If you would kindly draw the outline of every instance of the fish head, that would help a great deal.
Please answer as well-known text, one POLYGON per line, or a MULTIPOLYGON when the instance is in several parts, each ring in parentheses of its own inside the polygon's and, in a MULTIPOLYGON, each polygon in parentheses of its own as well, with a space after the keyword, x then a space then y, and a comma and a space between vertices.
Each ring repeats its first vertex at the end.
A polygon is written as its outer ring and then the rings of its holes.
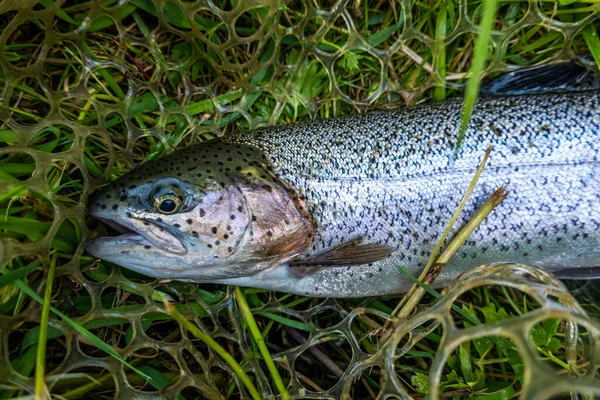
POLYGON ((93 195, 89 205, 89 213, 122 235, 98 237, 88 242, 87 251, 94 256, 150 276, 183 280, 204 281, 251 275, 261 270, 277 265, 301 254, 310 244, 313 233, 312 223, 298 196, 270 172, 259 151, 252 147, 208 142, 143 165, 93 195))

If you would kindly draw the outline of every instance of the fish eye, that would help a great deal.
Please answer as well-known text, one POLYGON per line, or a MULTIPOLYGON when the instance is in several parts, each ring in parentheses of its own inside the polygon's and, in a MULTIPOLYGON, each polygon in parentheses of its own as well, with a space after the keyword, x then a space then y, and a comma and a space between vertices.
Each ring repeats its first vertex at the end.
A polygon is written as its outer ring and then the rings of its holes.
POLYGON ((182 201, 179 197, 172 193, 170 193, 159 197, 155 200, 154 205, 155 210, 163 214, 172 214, 177 212, 182 205, 182 201))

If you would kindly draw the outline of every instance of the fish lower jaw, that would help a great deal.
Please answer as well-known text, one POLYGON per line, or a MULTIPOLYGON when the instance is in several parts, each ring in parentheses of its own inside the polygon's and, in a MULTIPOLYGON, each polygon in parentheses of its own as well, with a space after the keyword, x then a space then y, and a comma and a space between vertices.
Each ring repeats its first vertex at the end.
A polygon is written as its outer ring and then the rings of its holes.
POLYGON ((142 245, 144 250, 148 250, 152 249, 176 255, 183 255, 187 254, 187 247, 182 243, 178 241, 175 243, 165 243, 157 242, 152 238, 148 238, 136 232, 129 232, 116 236, 104 236, 93 239, 87 244, 87 249, 91 254, 102 258, 101 254, 108 252, 112 253, 121 250, 131 250, 135 249, 142 250, 142 245), (99 255, 93 254, 95 249, 99 255))
MULTIPOLYGON (((102 239, 102 241, 98 242, 98 246, 110 246, 119 247, 124 249, 136 245, 142 245, 146 250, 152 247, 165 252, 178 255, 185 255, 188 251, 186 243, 166 229, 160 229, 160 233, 155 232, 145 229, 146 225, 142 226, 140 220, 135 220, 130 218, 126 219, 105 214, 96 213, 92 215, 102 222, 102 223, 120 234, 116 236, 111 235, 103 236, 94 240, 102 239)), ((154 221, 146 221, 154 224, 154 221)))
POLYGON ((102 254, 106 250, 111 250, 113 251, 118 248, 126 248, 135 245, 151 246, 153 245, 142 236, 134 232, 130 232, 117 236, 103 236, 92 239, 86 245, 86 250, 95 256, 97 255, 93 253, 102 254))
POLYGON ((144 242, 150 244, 143 236, 137 233, 133 232, 128 232, 112 238, 119 240, 126 240, 140 242, 144 242))

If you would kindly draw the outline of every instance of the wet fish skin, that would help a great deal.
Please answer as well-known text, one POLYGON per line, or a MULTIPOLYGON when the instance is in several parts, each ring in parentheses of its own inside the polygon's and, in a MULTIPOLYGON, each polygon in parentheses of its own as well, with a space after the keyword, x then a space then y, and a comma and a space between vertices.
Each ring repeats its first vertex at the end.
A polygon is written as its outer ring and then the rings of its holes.
MULTIPOLYGON (((454 152, 463 101, 459 99, 405 109, 242 132, 218 139, 214 144, 240 145, 258 154, 259 168, 274 175, 275 185, 297 195, 305 206, 314 234, 305 226, 310 244, 268 266, 234 276, 209 277, 201 264, 190 265, 182 275, 173 267, 185 257, 167 257, 160 265, 149 260, 143 267, 131 265, 132 255, 105 257, 106 246, 92 242, 90 253, 149 275, 197 281, 209 281, 265 288, 312 296, 351 297, 397 293, 407 290, 412 283, 398 269, 399 265, 415 276, 421 270, 459 202, 487 148, 494 147, 490 160, 453 233, 465 222, 495 189, 504 185, 511 194, 476 230, 443 272, 435 285, 442 286, 472 267, 491 262, 518 262, 544 266, 553 271, 593 268, 600 264, 600 92, 591 92, 481 98, 477 103, 460 150, 454 152), (303 261, 357 238, 364 244, 374 243, 387 245, 396 249, 390 257, 366 264, 341 266, 301 266, 303 261)), ((142 170, 126 176, 124 180, 155 178, 157 173, 149 162, 142 170)), ((210 144, 205 143, 164 158, 180 157, 210 144)), ((120 218, 126 207, 116 213, 104 212, 103 219, 120 218)), ((126 185, 118 180, 108 191, 117 191, 126 185)), ((197 182, 197 178, 182 175, 182 181, 197 182)))

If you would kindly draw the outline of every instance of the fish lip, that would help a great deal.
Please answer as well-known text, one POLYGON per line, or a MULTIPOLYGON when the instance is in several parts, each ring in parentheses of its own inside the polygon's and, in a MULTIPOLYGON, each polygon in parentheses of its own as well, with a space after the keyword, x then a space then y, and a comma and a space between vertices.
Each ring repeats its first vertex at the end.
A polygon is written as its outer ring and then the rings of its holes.
POLYGON ((187 246, 181 235, 174 234, 170 228, 151 219, 141 218, 133 218, 139 221, 152 224, 163 228, 165 232, 179 241, 184 251, 174 251, 163 245, 153 236, 143 232, 142 227, 137 227, 127 220, 119 217, 103 216, 91 214, 96 218, 103 223, 121 233, 120 235, 114 236, 105 235, 95 239, 101 239, 106 242, 111 242, 116 245, 123 241, 140 243, 146 246, 149 245, 172 254, 183 254, 187 253, 187 246))
POLYGON ((122 223, 120 219, 103 216, 94 215, 99 221, 120 233, 120 235, 113 236, 111 235, 106 235, 97 237, 96 239, 101 239, 105 241, 118 241, 127 240, 138 241, 142 239, 149 244, 151 244, 149 240, 131 224, 122 223))
POLYGON ((132 233, 133 232, 137 233, 136 231, 124 225, 119 223, 113 219, 109 218, 97 217, 96 218, 104 224, 108 226, 122 234, 132 233))

